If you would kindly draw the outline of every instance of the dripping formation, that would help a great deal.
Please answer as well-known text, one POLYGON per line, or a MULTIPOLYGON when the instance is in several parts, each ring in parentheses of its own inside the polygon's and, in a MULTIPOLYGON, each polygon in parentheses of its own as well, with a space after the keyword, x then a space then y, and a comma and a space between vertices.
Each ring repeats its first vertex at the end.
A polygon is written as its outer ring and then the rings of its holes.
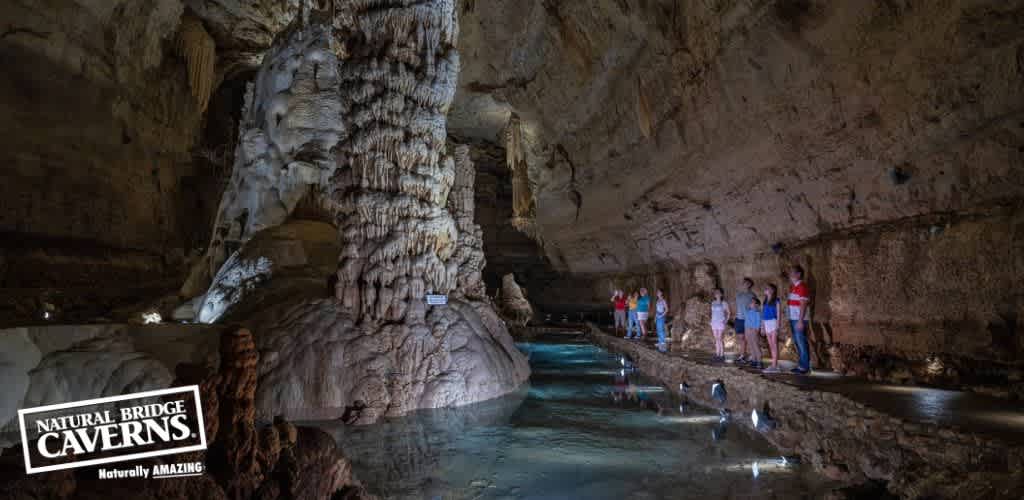
POLYGON ((199 19, 187 13, 182 19, 178 42, 178 51, 187 62, 189 84, 200 111, 206 110, 214 86, 216 57, 215 42, 199 19))

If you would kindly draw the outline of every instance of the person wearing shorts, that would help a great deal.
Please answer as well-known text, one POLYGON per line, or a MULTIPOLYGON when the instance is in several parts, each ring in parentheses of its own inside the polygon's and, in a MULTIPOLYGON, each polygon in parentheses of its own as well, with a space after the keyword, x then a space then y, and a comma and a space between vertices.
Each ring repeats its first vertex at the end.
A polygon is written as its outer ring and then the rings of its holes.
POLYGON ((778 289, 774 284, 770 284, 764 289, 765 297, 762 312, 762 330, 767 338, 769 348, 771 357, 771 363, 768 367, 764 369, 764 373, 779 373, 778 356, 778 342, 779 312, 781 309, 781 303, 778 297, 778 289))
POLYGON ((734 328, 738 343, 740 347, 740 354, 735 360, 737 364, 747 361, 747 343, 745 339, 746 328, 745 323, 746 312, 754 296, 752 292, 753 282, 750 278, 745 278, 742 279, 740 291, 736 295, 736 315, 734 324, 734 328))
POLYGON ((626 312, 627 300, 623 291, 621 290, 615 290, 611 299, 611 301, 614 305, 614 329, 617 334, 620 330, 625 331, 627 326, 627 316, 626 312))
MULTIPOLYGON (((626 339, 634 338, 633 337, 634 326, 638 328, 637 321, 637 314, 636 316, 637 308, 638 296, 636 292, 632 292, 629 296, 627 303, 628 307, 628 321, 626 339)), ((639 338, 639 332, 636 337, 639 338)))
POLYGON ((637 301, 637 310, 636 314, 640 329, 640 338, 646 338, 646 322, 648 318, 650 303, 650 297, 646 288, 640 288, 640 295, 637 301))
POLYGON ((715 346, 714 361, 724 361, 724 342, 722 338, 723 333, 726 327, 726 321, 730 314, 730 309, 728 303, 724 298, 724 291, 717 287, 714 291, 714 298, 710 305, 711 311, 710 325, 712 330, 715 346))
POLYGON ((763 369, 759 335, 761 330, 761 319, 760 301, 756 297, 752 298, 747 310, 744 323, 745 329, 745 340, 749 354, 749 365, 756 369, 763 369))

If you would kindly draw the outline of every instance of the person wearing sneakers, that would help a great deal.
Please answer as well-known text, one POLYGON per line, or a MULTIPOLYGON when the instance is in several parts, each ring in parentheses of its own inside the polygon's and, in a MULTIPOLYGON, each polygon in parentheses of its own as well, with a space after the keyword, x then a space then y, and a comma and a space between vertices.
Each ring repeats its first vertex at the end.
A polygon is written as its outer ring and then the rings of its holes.
POLYGON ((647 331, 646 330, 646 324, 648 317, 650 305, 650 297, 646 288, 640 288, 640 295, 637 301, 636 317, 640 327, 640 339, 646 338, 647 331))
POLYGON ((719 287, 714 290, 714 298, 710 304, 710 324, 713 335, 715 347, 715 355, 712 360, 720 362, 725 360, 724 349, 723 332, 726 326, 726 322, 731 312, 727 301, 724 297, 724 291, 719 287))
POLYGON ((735 361, 736 365, 743 364, 747 359, 747 344, 745 335, 746 331, 745 321, 746 311, 755 295, 752 293, 753 281, 746 277, 742 279, 740 291, 736 295, 735 299, 736 307, 736 314, 734 322, 734 327, 736 340, 740 348, 740 354, 735 361))
POLYGON ((777 287, 773 284, 768 284, 764 290, 765 295, 762 313, 762 330, 767 339, 771 357, 771 365, 764 369, 765 373, 779 373, 778 356, 778 327, 779 313, 781 309, 781 305, 778 295, 777 287))
POLYGON ((657 298, 655 309, 656 312, 655 321, 656 330, 658 338, 657 348, 664 353, 667 349, 666 336, 666 325, 665 325, 668 309, 668 305, 662 290, 659 288, 656 292, 657 298))
POLYGON ((632 292, 629 296, 627 303, 628 307, 628 321, 626 339, 630 339, 633 338, 633 332, 635 326, 638 330, 637 338, 639 338, 639 326, 637 322, 637 308, 638 296, 637 292, 632 292))
POLYGON ((808 305, 810 301, 810 294, 807 285, 803 282, 804 272, 802 266, 794 265, 790 270, 789 276, 791 284, 787 303, 790 323, 793 334, 793 340, 798 352, 798 366, 790 372, 798 374, 807 374, 810 370, 810 357, 808 337, 808 305))
POLYGON ((762 317, 760 307, 761 303, 755 296, 751 300, 745 315, 745 338, 749 355, 749 366, 758 369, 763 369, 759 335, 761 330, 762 317))
POLYGON ((627 300, 623 291, 621 290, 615 290, 610 301, 614 304, 614 326, 616 334, 621 330, 624 332, 627 326, 626 319, 626 310, 627 300))

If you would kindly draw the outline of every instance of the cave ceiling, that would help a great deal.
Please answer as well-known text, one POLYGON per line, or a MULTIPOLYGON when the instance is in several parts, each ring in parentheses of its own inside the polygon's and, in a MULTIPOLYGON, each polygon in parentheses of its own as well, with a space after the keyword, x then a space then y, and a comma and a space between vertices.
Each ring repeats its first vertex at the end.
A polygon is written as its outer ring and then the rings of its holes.
MULTIPOLYGON (((576 273, 601 273, 640 269, 663 263, 685 263, 711 255, 733 257, 935 213, 967 215, 991 211, 1024 192, 1021 163, 1024 63, 1020 51, 1024 2, 974 1, 952 9, 911 2, 724 1, 702 2, 607 0, 564 2, 551 0, 463 0, 459 4, 461 64, 459 90, 448 116, 451 135, 503 144, 511 115, 520 118, 536 212, 538 239, 555 267, 576 273)), ((298 9, 299 1, 253 3, 230 0, 187 0, 216 39, 224 73, 253 62, 298 9)))

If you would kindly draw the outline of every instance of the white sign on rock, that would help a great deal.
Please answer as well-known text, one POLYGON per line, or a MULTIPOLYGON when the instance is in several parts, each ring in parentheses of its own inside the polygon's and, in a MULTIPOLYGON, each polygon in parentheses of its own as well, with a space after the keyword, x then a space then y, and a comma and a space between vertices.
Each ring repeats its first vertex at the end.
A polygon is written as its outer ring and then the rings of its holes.
POLYGON ((433 294, 427 294, 426 299, 427 305, 437 306, 438 305, 447 305, 448 299, 447 295, 433 294))

